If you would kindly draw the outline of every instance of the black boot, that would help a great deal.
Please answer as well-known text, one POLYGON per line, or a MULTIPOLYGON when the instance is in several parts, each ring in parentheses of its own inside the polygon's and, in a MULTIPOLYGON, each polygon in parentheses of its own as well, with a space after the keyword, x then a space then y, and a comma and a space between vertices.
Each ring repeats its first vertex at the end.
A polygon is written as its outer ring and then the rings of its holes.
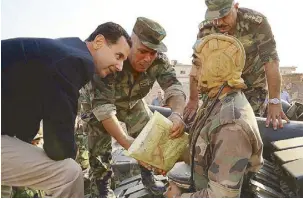
POLYGON ((91 180, 90 189, 90 193, 88 196, 91 198, 116 198, 114 193, 112 189, 111 188, 111 179, 112 171, 108 171, 106 175, 101 178, 103 179, 93 179, 91 180))
POLYGON ((163 195, 163 194, 166 190, 165 184, 161 181, 157 181, 154 177, 153 173, 147 169, 141 166, 140 165, 142 180, 143 185, 153 194, 156 195, 163 195))

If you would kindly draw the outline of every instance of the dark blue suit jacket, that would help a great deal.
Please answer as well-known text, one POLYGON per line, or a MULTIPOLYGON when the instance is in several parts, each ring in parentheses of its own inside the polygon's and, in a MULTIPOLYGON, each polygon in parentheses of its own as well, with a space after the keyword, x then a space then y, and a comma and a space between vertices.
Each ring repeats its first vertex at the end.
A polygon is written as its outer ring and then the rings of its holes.
POLYGON ((14 136, 26 142, 31 142, 37 133, 40 125, 40 121, 43 120, 44 150, 51 159, 60 160, 67 158, 75 158, 76 154, 76 147, 74 137, 74 132, 75 120, 77 112, 77 102, 79 95, 79 89, 83 86, 91 79, 94 72, 94 67, 93 60, 84 42, 77 38, 46 39, 42 38, 16 38, 16 39, 1 40, 1 76, 2 88, 1 92, 2 96, 2 127, 1 131, 2 135, 14 136))

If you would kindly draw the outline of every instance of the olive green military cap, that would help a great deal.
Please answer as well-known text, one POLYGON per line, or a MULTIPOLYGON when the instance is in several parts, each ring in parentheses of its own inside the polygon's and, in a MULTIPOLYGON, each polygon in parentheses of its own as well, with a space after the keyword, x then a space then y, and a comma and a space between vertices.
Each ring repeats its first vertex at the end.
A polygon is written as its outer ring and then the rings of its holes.
POLYGON ((205 19, 208 20, 212 20, 224 17, 225 16, 229 13, 233 5, 234 1, 235 0, 205 0, 205 3, 208 9, 207 10, 205 14, 205 19))
POLYGON ((140 40, 146 47, 150 48, 159 52, 164 52, 168 51, 166 46, 162 41, 165 37, 166 36, 166 32, 164 28, 158 23, 150 19, 143 17, 138 17, 133 29, 133 32, 137 35, 140 40))

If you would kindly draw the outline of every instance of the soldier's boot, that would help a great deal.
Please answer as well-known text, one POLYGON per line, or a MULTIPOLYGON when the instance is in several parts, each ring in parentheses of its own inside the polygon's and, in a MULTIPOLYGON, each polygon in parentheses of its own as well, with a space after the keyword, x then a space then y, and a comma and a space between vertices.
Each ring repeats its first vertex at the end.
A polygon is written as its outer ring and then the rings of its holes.
POLYGON ((109 181, 105 182, 103 180, 103 183, 100 179, 99 184, 99 197, 102 198, 116 198, 116 197, 112 189, 111 190, 111 185, 109 181))
POLYGON ((112 189, 111 188, 111 170, 109 173, 108 171, 104 177, 103 175, 103 179, 91 179, 90 194, 88 197, 93 198, 116 198, 116 197, 112 189))
POLYGON ((156 180, 152 172, 145 168, 141 166, 140 165, 141 172, 142 182, 145 187, 153 194, 157 196, 162 195, 166 190, 165 184, 163 182, 159 181, 156 180))

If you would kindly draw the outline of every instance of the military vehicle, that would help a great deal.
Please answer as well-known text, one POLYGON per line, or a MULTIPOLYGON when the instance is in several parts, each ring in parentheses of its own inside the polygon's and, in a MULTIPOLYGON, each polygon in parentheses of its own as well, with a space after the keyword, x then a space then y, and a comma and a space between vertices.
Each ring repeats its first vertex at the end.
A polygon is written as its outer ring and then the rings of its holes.
MULTIPOLYGON (((292 119, 290 123, 284 125, 283 129, 274 130, 270 127, 266 129, 265 124, 266 118, 256 117, 264 146, 264 150, 263 154, 264 160, 264 165, 259 172, 244 180, 241 197, 272 198, 289 197, 303 197, 303 105, 298 103, 289 104, 283 100, 282 106, 284 111, 290 119, 292 119)), ((125 155, 122 148, 113 151, 113 162, 114 178, 117 186, 114 191, 117 197, 132 198, 160 197, 151 194, 145 189, 141 181, 141 177, 137 161, 125 155)), ((155 175, 156 179, 162 181, 167 184, 169 180, 174 181, 184 192, 188 192, 190 185, 190 178, 191 170, 190 166, 183 162, 178 162, 171 171, 168 172, 167 176, 155 175)), ((152 111, 156 110, 168 118, 172 111, 168 108, 149 106, 152 111)), ((191 121, 186 121, 187 125, 191 121)))

